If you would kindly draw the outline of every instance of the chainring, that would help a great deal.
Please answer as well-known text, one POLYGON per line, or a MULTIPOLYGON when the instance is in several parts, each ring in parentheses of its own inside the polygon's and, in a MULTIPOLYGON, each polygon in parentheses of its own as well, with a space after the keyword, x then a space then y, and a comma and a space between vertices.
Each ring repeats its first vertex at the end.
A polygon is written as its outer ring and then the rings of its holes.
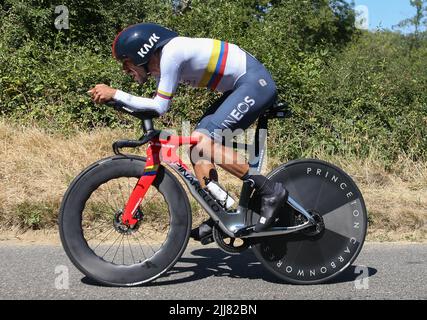
POLYGON ((227 253, 235 255, 239 254, 244 251, 249 247, 248 240, 244 239, 236 238, 231 237, 226 234, 216 225, 213 228, 213 237, 220 249, 227 253), (236 241, 241 242, 241 244, 236 245, 236 241))

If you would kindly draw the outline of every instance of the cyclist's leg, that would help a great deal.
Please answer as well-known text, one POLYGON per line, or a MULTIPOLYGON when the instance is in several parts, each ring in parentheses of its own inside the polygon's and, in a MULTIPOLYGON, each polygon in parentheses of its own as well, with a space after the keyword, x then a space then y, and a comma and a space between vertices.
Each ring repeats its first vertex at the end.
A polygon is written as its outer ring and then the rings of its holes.
POLYGON ((194 149, 192 153, 192 158, 195 161, 199 160, 201 154, 204 160, 213 161, 227 171, 240 178, 248 172, 249 166, 232 148, 222 145, 222 140, 230 140, 230 133, 236 134, 238 129, 242 132, 258 119, 258 118, 273 102, 276 97, 276 85, 267 70, 258 62, 252 58, 255 67, 248 68, 248 73, 241 77, 236 84, 234 91, 230 93, 214 113, 206 115, 198 124, 193 135, 198 138, 200 142, 194 149))
POLYGON ((261 175, 249 175, 249 164, 239 161, 239 155, 231 148, 223 146, 221 141, 230 137, 224 137, 223 130, 247 129, 273 102, 276 97, 276 85, 267 70, 259 62, 247 55, 248 59, 253 66, 247 68, 248 72, 237 82, 235 90, 231 93, 215 113, 207 116, 199 123, 193 136, 199 139, 199 143, 195 147, 195 152, 190 156, 202 154, 205 158, 214 162, 227 171, 242 179, 251 181, 262 198, 261 216, 255 230, 262 231, 268 228, 274 221, 277 209, 287 198, 287 192, 281 184, 276 184, 261 175))
MULTIPOLYGON (((207 177, 211 180, 218 181, 218 175, 214 163, 209 159, 201 155, 201 156, 196 159, 192 163, 196 177, 204 188, 204 182, 203 177, 207 177)), ((217 111, 217 110, 224 102, 233 91, 226 92, 220 97, 213 102, 199 119, 198 126, 204 118, 211 115, 217 111)), ((189 151, 193 151, 193 147, 191 147, 189 151)), ((192 157, 189 158, 192 160, 192 157)))
MULTIPOLYGON (((204 177, 206 177, 211 180, 218 181, 218 174, 215 166, 213 162, 208 157, 204 157, 201 153, 197 159, 193 159, 196 157, 191 157, 191 153, 195 152, 194 145, 190 149, 190 156, 196 177, 202 186, 203 187, 205 186, 204 177)), ((192 230, 190 234, 190 237, 197 241, 201 241, 203 245, 204 244, 208 244, 214 241, 212 234, 212 228, 215 223, 212 218, 205 221, 198 227, 192 230)), ((224 102, 233 91, 229 91, 224 93, 221 97, 214 101, 204 113, 198 122, 198 127, 202 123, 203 119, 215 113, 217 110, 224 102)))

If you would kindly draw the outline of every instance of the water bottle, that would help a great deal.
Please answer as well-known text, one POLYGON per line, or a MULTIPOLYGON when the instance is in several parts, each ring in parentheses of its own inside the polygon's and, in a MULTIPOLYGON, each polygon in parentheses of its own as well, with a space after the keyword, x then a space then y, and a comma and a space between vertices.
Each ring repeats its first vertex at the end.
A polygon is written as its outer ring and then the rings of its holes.
POLYGON ((224 205, 226 209, 227 209, 231 208, 235 202, 235 200, 214 181, 211 180, 205 177, 204 178, 204 179, 206 187, 213 197, 214 197, 224 205))

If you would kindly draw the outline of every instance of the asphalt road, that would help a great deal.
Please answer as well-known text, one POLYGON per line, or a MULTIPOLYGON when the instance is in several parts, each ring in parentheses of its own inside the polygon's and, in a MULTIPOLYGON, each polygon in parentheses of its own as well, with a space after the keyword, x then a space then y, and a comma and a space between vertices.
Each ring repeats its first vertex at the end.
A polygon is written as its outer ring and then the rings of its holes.
POLYGON ((118 288, 104 287, 97 285, 80 273, 68 259, 60 246, 23 245, 0 245, 0 299, 187 299, 344 299, 427 299, 427 244, 386 244, 366 243, 360 255, 353 265, 331 283, 322 285, 306 286, 289 285, 279 281, 267 272, 250 251, 238 256, 229 256, 213 245, 205 246, 189 246, 184 255, 172 270, 149 286, 128 288, 118 288), (69 277, 68 288, 57 277, 68 273, 69 277), (355 281, 361 274, 362 269, 362 280, 355 281), (63 288, 57 290, 58 285, 63 288))

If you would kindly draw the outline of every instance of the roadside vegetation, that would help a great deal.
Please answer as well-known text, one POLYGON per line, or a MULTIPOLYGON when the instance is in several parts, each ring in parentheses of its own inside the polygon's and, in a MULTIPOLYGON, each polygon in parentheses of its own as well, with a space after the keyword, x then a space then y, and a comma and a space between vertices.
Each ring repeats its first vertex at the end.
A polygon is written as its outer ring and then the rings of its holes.
MULTIPOLYGON (((54 12, 57 2, 49 0, 5 0, 0 2, 0 188, 0 226, 4 228, 39 229, 55 227, 61 197, 74 176, 90 163, 101 157, 111 155, 111 142, 116 138, 139 136, 138 121, 102 105, 93 105, 86 92, 97 83, 104 83, 138 95, 151 96, 155 89, 153 81, 142 88, 121 72, 120 65, 111 58, 110 45, 116 33, 127 25, 143 21, 157 22, 173 29, 185 36, 218 38, 237 44, 257 57, 271 72, 278 86, 281 99, 289 102, 294 116, 286 121, 272 120, 269 133, 270 166, 294 158, 313 157, 325 159, 343 167, 357 180, 366 198, 370 220, 370 238, 380 240, 425 240, 427 213, 427 38, 425 30, 426 1, 410 1, 418 10, 416 16, 402 22, 400 26, 414 25, 416 32, 409 34, 380 30, 374 32, 355 29, 355 13, 349 0, 286 0, 266 1, 244 0, 231 1, 215 0, 167 1, 129 0, 118 2, 110 0, 75 0, 61 1, 69 10, 68 30, 54 28, 59 14, 54 12)), ((182 86, 177 93, 170 112, 155 122, 158 128, 180 129, 182 121, 187 120, 194 124, 217 93, 182 86)), ((238 189, 237 181, 223 175, 224 184, 238 189)), ((202 213, 193 202, 196 220, 202 218, 202 213)))

